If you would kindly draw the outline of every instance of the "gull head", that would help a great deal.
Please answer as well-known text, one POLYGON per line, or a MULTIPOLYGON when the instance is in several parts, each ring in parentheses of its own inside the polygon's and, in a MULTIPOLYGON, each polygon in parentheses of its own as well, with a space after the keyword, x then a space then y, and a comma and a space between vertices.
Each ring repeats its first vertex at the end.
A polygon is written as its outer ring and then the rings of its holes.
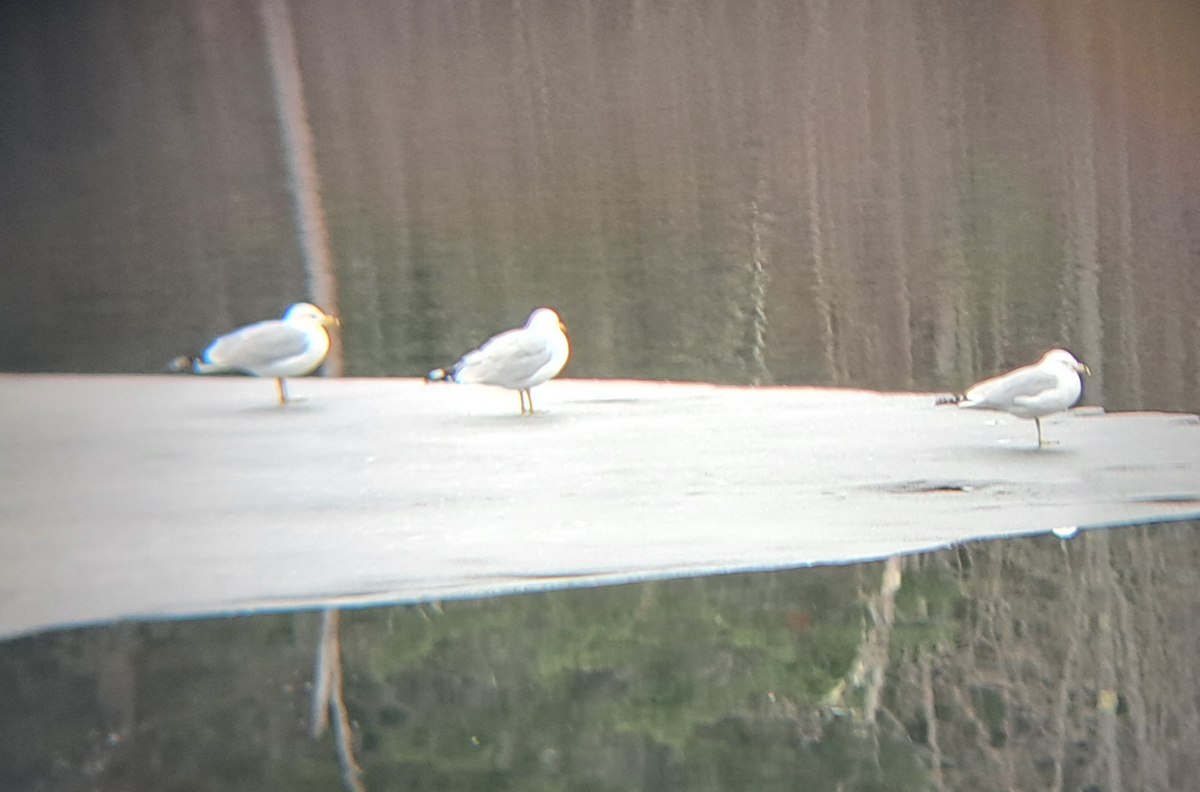
POLYGON ((554 310, 548 307, 539 307, 531 313, 525 325, 528 328, 543 331, 552 331, 555 327, 566 336, 566 328, 559 316, 554 310))
POLYGON ((1089 367, 1079 361, 1068 351, 1064 349, 1053 349, 1045 353, 1040 362, 1043 364, 1049 364, 1063 366, 1077 372, 1090 375, 1091 373, 1089 367))
POLYGON ((303 320, 310 321, 324 326, 341 325, 336 317, 326 314, 315 305, 308 303, 297 303, 290 306, 283 315, 283 321, 303 320))

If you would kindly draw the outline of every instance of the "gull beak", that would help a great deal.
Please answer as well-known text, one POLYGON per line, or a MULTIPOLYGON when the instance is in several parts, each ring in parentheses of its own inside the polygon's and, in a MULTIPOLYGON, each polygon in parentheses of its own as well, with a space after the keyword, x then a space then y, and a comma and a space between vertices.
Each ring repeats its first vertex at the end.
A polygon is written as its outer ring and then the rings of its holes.
POLYGON ((324 315, 320 322, 324 326, 340 326, 340 322, 338 318, 334 316, 328 315, 324 315))
POLYGON ((1080 362, 1076 368, 1077 371, 1090 376, 1092 372, 1087 365, 1080 362))

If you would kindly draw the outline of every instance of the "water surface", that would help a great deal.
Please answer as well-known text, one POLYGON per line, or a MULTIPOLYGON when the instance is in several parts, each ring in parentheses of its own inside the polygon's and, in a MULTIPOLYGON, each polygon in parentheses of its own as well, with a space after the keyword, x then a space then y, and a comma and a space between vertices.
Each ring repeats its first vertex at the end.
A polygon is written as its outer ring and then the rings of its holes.
MULTIPOLYGON (((1083 532, 1066 542, 1050 536, 975 543, 887 562, 645 583, 602 588, 341 612, 340 662, 353 751, 368 789, 581 789, 600 790, 829 789, 1195 789, 1200 742, 1195 684, 1200 641, 1194 616, 1200 604, 1196 522, 1083 532)), ((315 612, 207 620, 117 625, 21 638, 0 645, 0 775, 7 789, 334 789, 341 783, 331 732, 311 741, 311 689, 320 618, 315 612)))
MULTIPOLYGON (((1083 6, 1043 3, 680 0, 396 2, 286 5, 341 316, 345 371, 361 376, 420 375, 550 303, 572 329, 570 375, 949 390, 1065 345, 1093 367, 1083 399, 1110 409, 1200 410, 1200 15, 1190 2, 1114 0, 1083 6)), ((974 544, 892 563, 679 581, 344 613, 339 635, 354 753, 371 789, 1198 789, 1197 525, 1178 524, 974 544)), ((268 53, 275 40, 256 4, 200 1, 160 5, 4 3, 0 22, 0 370, 147 373, 238 324, 274 315, 311 294, 268 53)), ((33 636, 0 644, 0 787, 7 789, 331 789, 342 783, 332 742, 307 739, 318 616, 298 614, 209 621, 126 624, 33 636)))

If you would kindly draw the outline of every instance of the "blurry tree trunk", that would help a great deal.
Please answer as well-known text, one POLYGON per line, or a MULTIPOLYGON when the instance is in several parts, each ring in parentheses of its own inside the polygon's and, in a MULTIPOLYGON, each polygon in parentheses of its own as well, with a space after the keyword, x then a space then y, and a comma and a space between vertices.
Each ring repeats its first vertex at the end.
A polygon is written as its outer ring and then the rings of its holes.
MULTIPOLYGON (((305 264, 310 299, 328 313, 338 315, 338 301, 314 149, 313 134, 308 122, 294 34, 285 0, 261 0, 260 7, 272 76, 276 109, 295 211, 296 234, 305 264)), ((340 376, 344 367, 339 333, 334 334, 324 368, 326 376, 340 376)))
MULTIPOLYGON (((1067 646, 1059 675, 1054 699, 1053 720, 1053 748, 1054 772, 1052 792, 1063 792, 1065 766, 1067 762, 1069 719, 1072 692, 1077 686, 1078 654, 1089 624, 1089 615, 1082 604, 1085 598, 1079 590, 1080 586, 1068 586, 1068 610, 1061 622, 1066 622, 1067 646)), ((1070 555, 1063 544, 1063 555, 1067 562, 1067 570, 1070 574, 1070 555)))
POLYGON ((924 715, 927 726, 927 734, 926 741, 930 749, 931 779, 936 790, 944 790, 944 781, 942 767, 943 758, 938 737, 938 724, 932 675, 931 648, 923 646, 918 649, 924 715))
POLYGON ((870 331, 875 340, 866 357, 872 370, 888 372, 888 379, 911 389, 913 369, 912 317, 906 237, 906 214, 915 196, 905 194, 904 175, 907 154, 900 151, 913 145, 916 138, 903 122, 911 110, 902 97, 914 93, 912 62, 905 57, 915 33, 904 3, 882 2, 868 10, 863 37, 867 43, 866 74, 867 86, 864 110, 867 123, 867 165, 863 202, 874 209, 864 216, 864 236, 868 241, 866 252, 880 286, 872 301, 882 322, 870 331))
POLYGON ((1112 22, 1109 31, 1113 46, 1111 71, 1114 75, 1112 125, 1115 132, 1112 167, 1115 180, 1115 243, 1113 251, 1116 279, 1116 304, 1110 312, 1110 326, 1115 325, 1121 366, 1127 402, 1139 407, 1143 402, 1141 364, 1139 359, 1140 345, 1133 259, 1134 253, 1133 214, 1130 180, 1129 100, 1127 95, 1126 32, 1121 3, 1111 3, 1112 22))
POLYGON ((764 241, 764 219, 756 196, 750 205, 752 246, 751 251, 751 284, 750 291, 752 334, 751 354, 752 364, 750 381, 755 385, 773 382, 766 364, 765 355, 767 322, 766 309, 766 283, 767 279, 766 262, 767 253, 764 241))
POLYGON ((939 197, 931 207, 931 220, 935 223, 933 243, 935 252, 933 322, 932 357, 933 371, 940 381, 969 382, 978 372, 975 351, 977 336, 971 320, 969 269, 965 248, 964 214, 966 203, 964 185, 968 177, 968 164, 964 74, 959 62, 958 36, 954 35, 942 10, 934 4, 920 3, 917 12, 925 23, 924 44, 932 88, 932 124, 919 144, 926 149, 928 187, 939 197))
POLYGON ((819 67, 828 47, 828 0, 813 0, 810 9, 809 37, 804 48, 806 55, 804 74, 802 137, 804 152, 804 207, 808 222, 807 233, 815 284, 815 302, 820 318, 820 347, 823 351, 828 381, 833 384, 841 384, 835 350, 837 343, 833 316, 831 275, 827 255, 827 239, 825 217, 826 200, 824 178, 823 148, 819 134, 821 109, 820 92, 822 71, 819 67))
POLYGON ((901 556, 891 556, 885 562, 880 592, 869 600, 868 606, 873 622, 860 648, 859 663, 863 671, 864 694, 863 717, 870 724, 875 725, 887 674, 890 656, 890 637, 895 618, 895 596, 902 584, 902 570, 903 560, 901 556))
POLYGON ((587 264, 584 282, 570 285, 596 296, 589 304, 588 324, 596 331, 589 343, 593 361, 604 369, 616 372, 622 362, 617 337, 617 326, 621 318, 615 315, 614 284, 610 267, 612 243, 607 233, 613 224, 607 208, 607 195, 610 184, 605 172, 606 162, 599 154, 604 150, 605 112, 610 109, 605 97, 603 59, 600 43, 603 28, 599 17, 604 0, 584 0, 581 6, 583 43, 579 55, 584 65, 583 106, 586 118, 580 125, 581 147, 579 159, 581 190, 585 198, 583 242, 587 264))
POLYGON ((1164 743, 1168 741, 1162 734, 1151 737, 1147 697, 1158 693, 1150 688, 1151 683, 1142 669, 1152 668, 1155 658, 1145 642, 1141 641, 1141 632, 1130 599, 1135 597, 1140 606, 1150 610, 1158 600, 1150 589, 1151 581, 1161 578, 1161 572, 1146 562, 1142 549, 1142 537, 1130 537, 1131 550, 1130 569, 1136 572, 1123 582, 1110 567, 1114 594, 1114 628, 1121 641, 1115 658, 1122 668, 1121 694, 1126 704, 1129 731, 1135 748, 1136 766, 1135 784, 1138 789, 1167 789, 1169 785, 1166 769, 1169 765, 1164 743))
MULTIPOLYGON (((1150 57, 1153 70, 1154 161, 1151 168, 1154 179, 1149 208, 1153 216, 1152 281, 1158 283, 1158 299, 1151 304, 1157 320, 1153 346, 1172 375, 1162 377, 1157 384, 1161 391, 1156 397, 1168 403, 1197 403, 1196 398, 1186 396, 1185 378, 1179 374, 1186 369, 1189 352, 1184 345, 1193 335, 1186 330, 1184 317, 1190 317, 1195 328, 1197 312, 1194 301, 1180 300, 1189 277, 1195 281, 1200 252, 1186 249, 1190 239, 1185 224, 1189 214, 1194 225, 1197 210, 1194 200, 1196 182, 1174 179, 1168 170, 1177 166, 1175 136, 1186 134, 1189 113, 1185 101, 1196 107, 1195 95, 1200 77, 1194 64, 1189 64, 1189 79, 1179 77, 1181 51, 1178 44, 1172 47, 1155 47, 1150 57), (1189 267, 1172 267, 1167 262, 1189 261, 1189 267), (1182 306, 1182 310, 1162 309, 1167 306, 1182 306), (1191 212, 1180 211, 1183 206, 1192 206, 1191 212)), ((1187 41, 1188 55, 1195 52, 1195 34, 1199 29, 1194 5, 1190 15, 1181 13, 1182 7, 1157 2, 1149 13, 1153 28, 1153 40, 1169 42, 1180 37, 1187 41)), ((1193 137, 1191 163, 1197 162, 1196 141, 1193 137)), ((1200 175, 1193 164, 1192 176, 1200 175)), ((1189 130, 1197 129, 1193 119, 1189 130)))
MULTIPOLYGON (((520 218, 519 227, 513 229, 514 258, 506 263, 510 268, 505 277, 517 282, 522 268, 531 267, 539 279, 550 275, 546 259, 538 254, 552 237, 550 220, 557 197, 554 188, 559 176, 555 154, 555 139, 552 133, 552 114, 549 79, 536 0, 512 0, 513 92, 519 114, 516 144, 525 170, 516 173, 520 182, 513 187, 523 196, 527 217, 520 218)), ((539 297, 534 304, 547 302, 539 297)))
POLYGON ((773 153, 767 143, 769 136, 765 108, 771 104, 771 65, 769 61, 768 32, 773 20, 769 21, 764 0, 754 2, 754 37, 752 46, 756 68, 752 76, 755 88, 754 95, 746 98, 753 106, 748 119, 751 138, 750 162, 752 183, 748 209, 750 240, 750 284, 749 293, 750 311, 750 382, 755 385, 773 382, 766 363, 767 318, 766 309, 766 288, 769 277, 768 266, 770 234, 770 216, 764 206, 769 203, 771 187, 768 175, 768 158, 773 153))
POLYGON ((321 633, 318 644, 313 683, 312 710, 310 720, 310 735, 314 740, 320 737, 329 723, 329 714, 333 715, 334 739, 344 782, 349 792, 364 792, 365 788, 362 782, 362 770, 354 758, 352 741, 353 735, 346 706, 343 697, 343 682, 339 637, 340 611, 336 608, 327 608, 322 613, 321 633))
POLYGON ((1117 582, 1113 573, 1108 531, 1086 531, 1088 587, 1095 610, 1095 621, 1097 632, 1097 655, 1098 667, 1095 685, 1097 698, 1095 710, 1098 726, 1098 739, 1103 748, 1103 760, 1105 780, 1104 789, 1119 792, 1123 789, 1121 766, 1122 752, 1118 743, 1116 710, 1118 681, 1116 659, 1116 640, 1114 620, 1117 582))
MULTIPOLYGON (((1066 258, 1070 268, 1063 275, 1071 280, 1064 291, 1068 302, 1078 305, 1077 327, 1079 336, 1077 353, 1084 361, 1097 360, 1087 384, 1090 399, 1103 404, 1104 385, 1103 358, 1103 330, 1100 305, 1099 220, 1099 199, 1097 187, 1096 138, 1095 134, 1096 110, 1092 83, 1095 76, 1088 66, 1092 39, 1090 2, 1066 5, 1062 22, 1064 38, 1073 44, 1064 55, 1064 78, 1056 93, 1060 99, 1058 117, 1059 147, 1065 166, 1064 178, 1066 258)), ((1063 337, 1071 338, 1071 328, 1064 328, 1063 337)))

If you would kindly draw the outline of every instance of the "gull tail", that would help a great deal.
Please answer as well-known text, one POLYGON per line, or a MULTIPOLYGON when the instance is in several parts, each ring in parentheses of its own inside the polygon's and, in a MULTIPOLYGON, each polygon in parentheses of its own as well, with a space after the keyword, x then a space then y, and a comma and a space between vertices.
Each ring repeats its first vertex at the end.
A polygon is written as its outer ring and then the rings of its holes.
POLYGON ((202 355, 191 356, 187 355, 180 355, 169 362, 166 369, 171 372, 182 373, 208 374, 217 373, 229 373, 233 370, 225 365, 206 361, 202 355))
POLYGON ((436 368, 427 373, 424 378, 425 382, 454 382, 454 374, 453 370, 448 371, 443 368, 436 368))
POLYGON ((198 362, 198 358, 187 355, 180 355, 169 362, 166 367, 168 371, 176 373, 190 373, 194 371, 194 365, 198 362))

